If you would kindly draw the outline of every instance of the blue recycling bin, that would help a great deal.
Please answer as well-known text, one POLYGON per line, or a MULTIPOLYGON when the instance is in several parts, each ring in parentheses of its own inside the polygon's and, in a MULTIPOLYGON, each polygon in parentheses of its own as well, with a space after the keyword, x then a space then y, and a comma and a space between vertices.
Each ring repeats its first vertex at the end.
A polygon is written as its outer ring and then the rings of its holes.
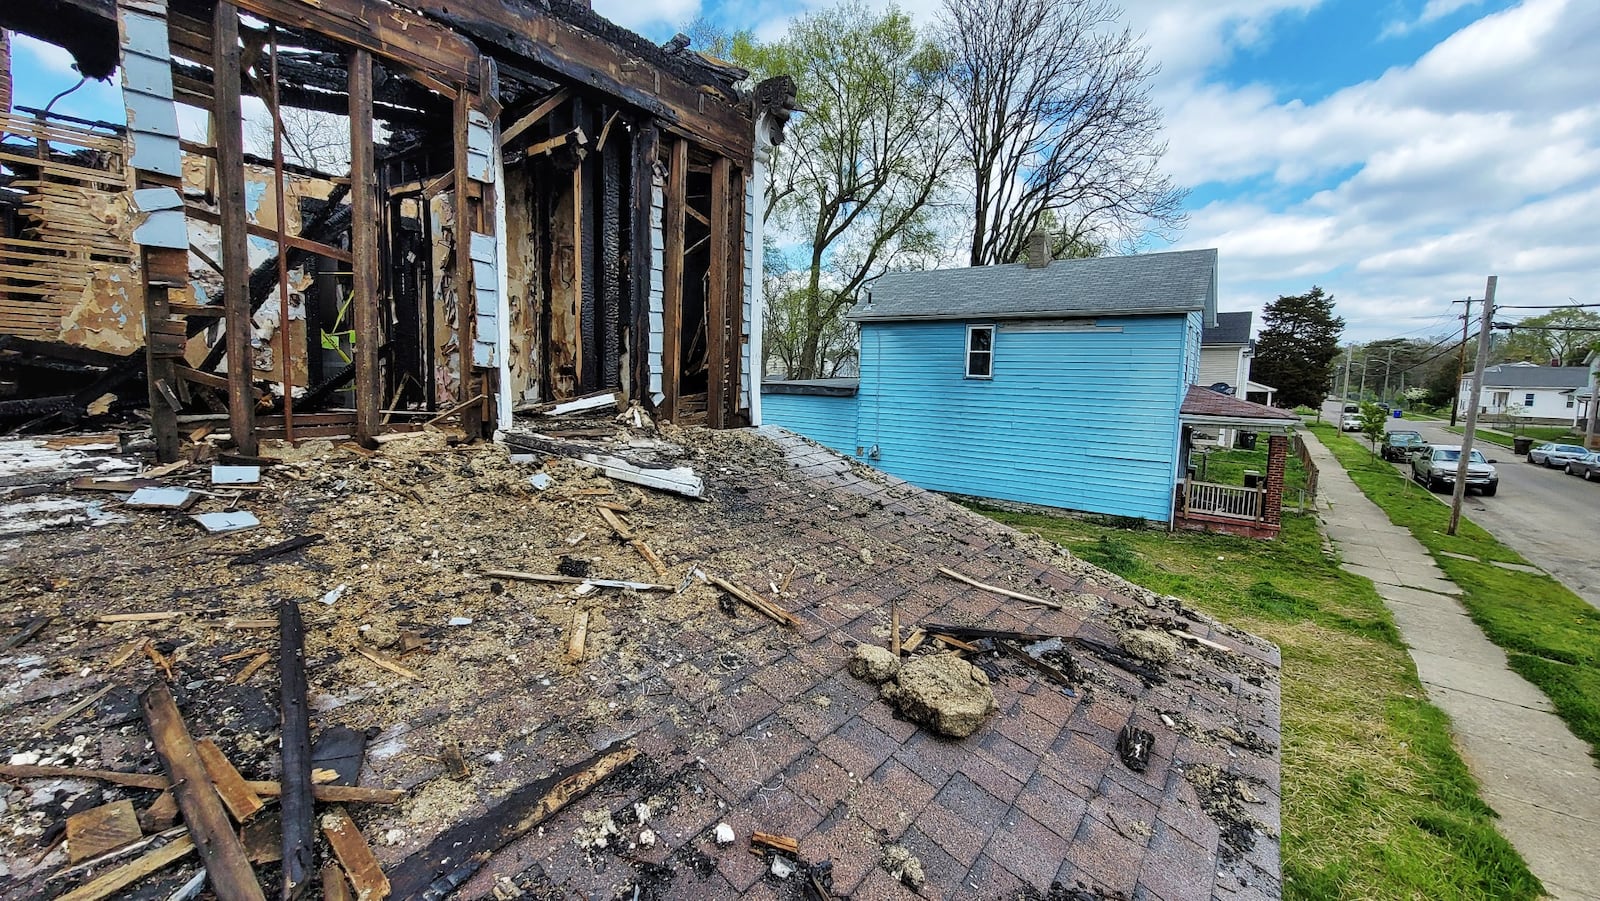
POLYGON ((1401 409, 1395 409, 1391 412, 1394 419, 1399 419, 1403 418, 1401 409))

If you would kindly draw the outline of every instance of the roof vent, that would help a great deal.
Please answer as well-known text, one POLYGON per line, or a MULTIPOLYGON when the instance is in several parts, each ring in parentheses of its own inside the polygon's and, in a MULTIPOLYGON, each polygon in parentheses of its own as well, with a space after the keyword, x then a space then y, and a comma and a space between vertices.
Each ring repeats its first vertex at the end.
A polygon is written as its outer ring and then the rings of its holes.
POLYGON ((1037 229, 1027 238, 1026 253, 1026 264, 1028 269, 1041 269, 1046 267, 1051 263, 1050 242, 1049 235, 1042 229, 1037 229))

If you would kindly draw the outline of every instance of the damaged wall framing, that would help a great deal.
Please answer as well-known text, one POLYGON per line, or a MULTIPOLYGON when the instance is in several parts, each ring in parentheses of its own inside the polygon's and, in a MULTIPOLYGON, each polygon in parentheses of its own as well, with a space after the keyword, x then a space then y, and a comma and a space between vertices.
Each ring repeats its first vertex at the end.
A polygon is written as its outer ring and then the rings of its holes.
MULTIPOLYGON (((112 227, 94 265, 115 268, 133 312, 95 340, 123 358, 143 347, 147 393, 161 458, 177 457, 179 415, 226 412, 233 442, 253 454, 260 438, 350 435, 368 443, 381 432, 452 418, 474 438, 509 423, 514 409, 611 390, 672 420, 721 427, 752 422, 751 353, 759 227, 745 201, 758 178, 757 123, 779 141, 793 89, 746 91, 743 72, 695 53, 671 54, 569 2, 385 0, 45 0, 44 5, 109 21, 119 46, 103 48, 106 29, 61 29, 50 17, 0 11, 0 24, 63 46, 98 76, 108 57, 121 69, 128 129, 85 129, 36 115, 10 117, 37 134, 38 160, 0 158, 0 187, 12 199, 48 178, 98 179, 112 227), (348 172, 318 171, 289 158, 282 110, 309 110, 348 126, 348 172), (210 113, 207 142, 180 140, 176 120, 180 104, 210 113), (244 126, 249 115, 270 121, 271 158, 247 156, 244 126), (78 173, 88 151, 101 166, 78 173)), ((64 306, 94 275, 42 282, 39 273, 70 270, 73 255, 59 246, 1 282, 0 337, 28 339, 29 356, 73 350, 94 327, 64 306)), ((0 229, 9 249, 71 223, 29 194, 31 220, 9 217, 0 229)))

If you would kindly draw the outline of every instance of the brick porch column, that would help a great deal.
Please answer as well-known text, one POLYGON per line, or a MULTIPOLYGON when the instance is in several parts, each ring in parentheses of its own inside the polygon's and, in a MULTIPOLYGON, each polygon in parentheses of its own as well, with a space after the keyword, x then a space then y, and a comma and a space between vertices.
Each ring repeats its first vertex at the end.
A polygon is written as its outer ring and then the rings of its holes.
POLYGON ((1265 524, 1275 529, 1281 525, 1281 511, 1284 488, 1286 463, 1288 452, 1288 437, 1283 434, 1274 434, 1269 436, 1266 481, 1265 506, 1263 520, 1265 524))

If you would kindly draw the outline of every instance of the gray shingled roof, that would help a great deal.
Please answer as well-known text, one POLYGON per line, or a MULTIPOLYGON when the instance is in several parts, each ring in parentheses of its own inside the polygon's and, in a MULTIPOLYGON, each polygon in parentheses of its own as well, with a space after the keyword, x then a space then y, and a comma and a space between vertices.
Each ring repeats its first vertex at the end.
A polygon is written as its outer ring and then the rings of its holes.
POLYGON ((1205 326, 1202 331, 1202 346, 1232 345, 1243 345, 1249 343, 1253 313, 1249 311, 1241 312, 1217 312, 1215 326, 1205 326))
POLYGON ((1055 261, 1043 269, 1029 269, 1022 263, 953 269, 892 273, 876 279, 866 300, 856 305, 847 316, 854 321, 977 319, 1146 314, 1204 311, 1206 323, 1215 321, 1217 250, 1206 249, 1125 256, 1055 261))
POLYGON ((1565 389, 1585 386, 1588 380, 1588 369, 1583 366, 1556 367, 1542 366, 1523 366, 1503 364, 1485 369, 1484 388, 1558 388, 1565 389))

